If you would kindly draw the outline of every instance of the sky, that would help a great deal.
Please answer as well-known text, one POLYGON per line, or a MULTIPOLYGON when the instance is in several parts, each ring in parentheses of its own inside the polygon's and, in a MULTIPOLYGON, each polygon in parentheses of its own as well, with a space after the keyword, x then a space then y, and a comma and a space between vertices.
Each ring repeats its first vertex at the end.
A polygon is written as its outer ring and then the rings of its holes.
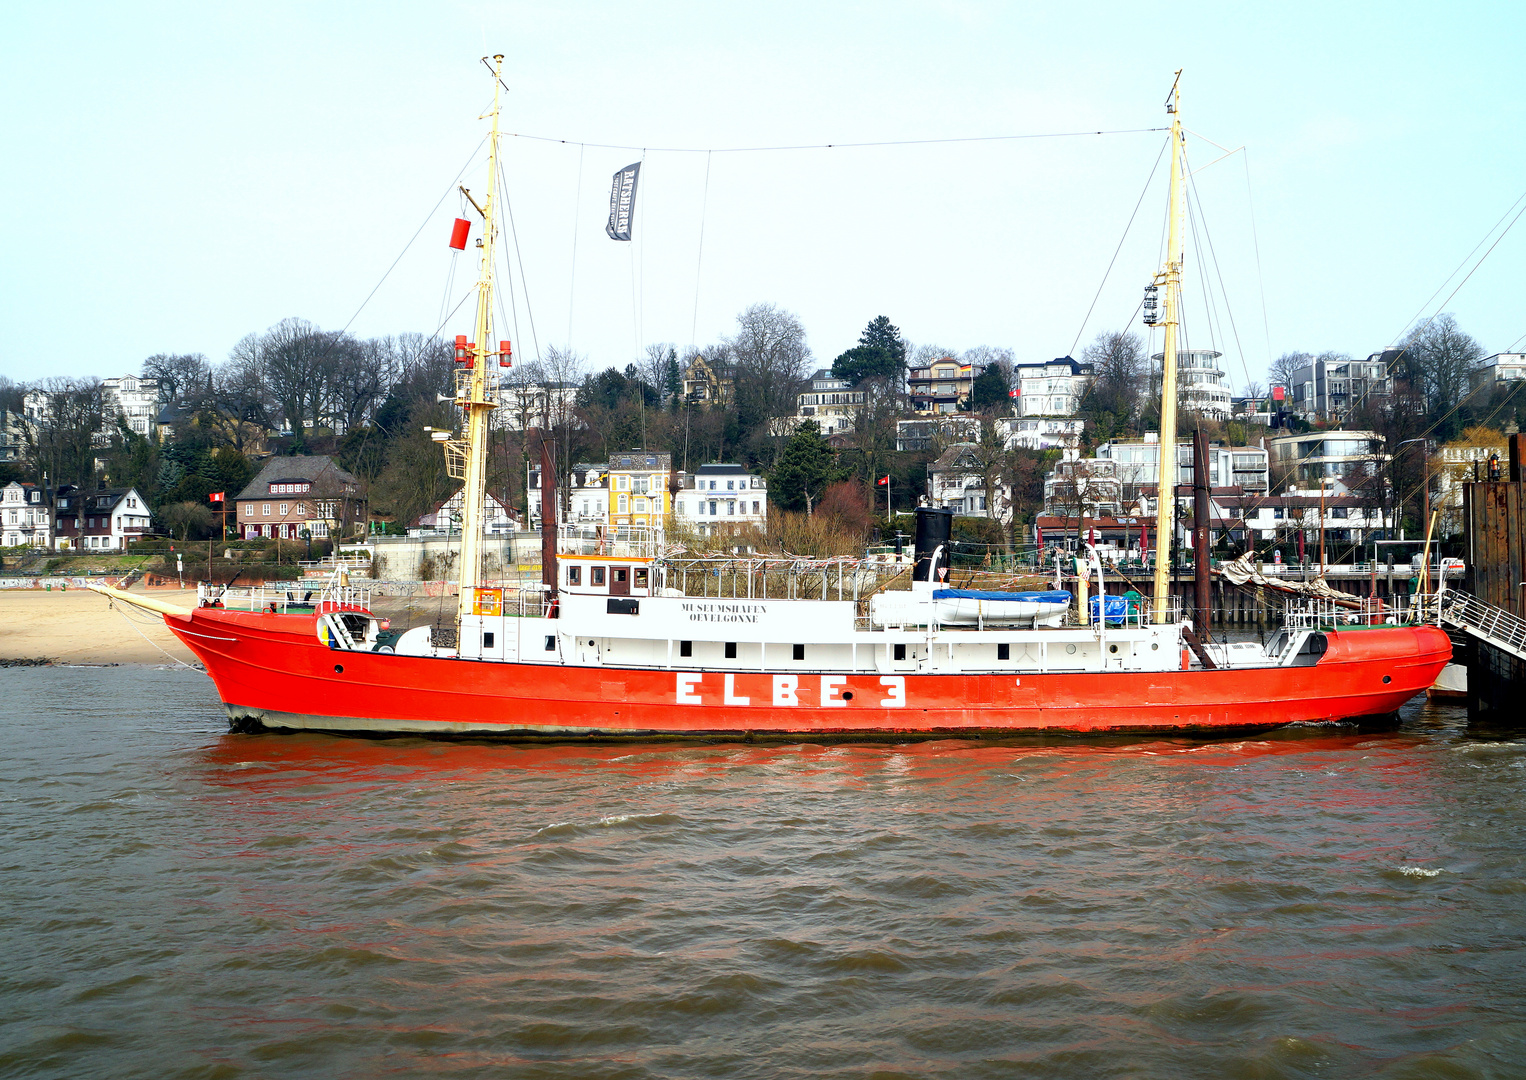
POLYGON ((583 356, 589 370, 629 363, 655 342, 702 346, 732 332, 746 306, 769 302, 798 315, 823 366, 883 314, 915 345, 1004 347, 1025 363, 1078 352, 1101 331, 1137 329, 1141 290, 1161 264, 1166 195, 1164 100, 1179 67, 1194 199, 1184 299, 1189 345, 1219 349, 1234 386, 1263 381, 1269 359, 1291 349, 1364 355, 1393 343, 1416 321, 1445 309, 1492 354, 1526 338, 1526 222, 1503 234, 1526 191, 1526 97, 1519 75, 1526 4, 1487 4, 791 3, 321 3, 8 4, 0 15, 0 374, 15 380, 128 373, 155 352, 195 352, 220 362, 239 339, 291 316, 358 335, 470 332, 470 302, 445 319, 475 277, 475 261, 448 248, 456 177, 480 197, 488 181, 482 145, 493 84, 479 57, 504 53, 503 159, 514 228, 504 244, 513 303, 495 337, 511 337, 522 360, 553 345, 583 356), (611 174, 643 161, 633 243, 605 237, 611 174), (736 153, 737 148, 834 145, 830 148, 736 153))

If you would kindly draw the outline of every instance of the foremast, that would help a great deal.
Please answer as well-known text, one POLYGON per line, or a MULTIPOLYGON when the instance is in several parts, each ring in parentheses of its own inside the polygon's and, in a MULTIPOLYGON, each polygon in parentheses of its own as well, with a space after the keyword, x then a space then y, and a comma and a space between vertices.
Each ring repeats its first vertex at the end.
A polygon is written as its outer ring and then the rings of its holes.
POLYGON ((1169 190, 1167 255, 1163 269, 1155 275, 1155 287, 1164 286, 1164 336, 1162 366, 1155 566, 1153 584, 1153 621, 1158 624, 1167 622, 1173 535, 1176 475, 1177 341, 1180 318, 1180 288, 1182 264, 1184 137, 1179 108, 1179 82, 1181 73, 1179 69, 1165 105, 1171 118, 1171 166, 1169 190))
POLYGON ((494 97, 490 113, 491 129, 488 141, 488 181, 485 199, 479 205, 463 187, 462 192, 483 217, 474 337, 469 343, 456 338, 455 405, 463 410, 464 437, 445 442, 447 461, 452 476, 463 480, 461 519, 462 531, 458 570, 458 629, 465 616, 472 614, 481 581, 487 454, 491 412, 497 407, 498 367, 509 363, 508 342, 493 350, 493 300, 495 257, 501 77, 503 54, 493 56, 494 97))

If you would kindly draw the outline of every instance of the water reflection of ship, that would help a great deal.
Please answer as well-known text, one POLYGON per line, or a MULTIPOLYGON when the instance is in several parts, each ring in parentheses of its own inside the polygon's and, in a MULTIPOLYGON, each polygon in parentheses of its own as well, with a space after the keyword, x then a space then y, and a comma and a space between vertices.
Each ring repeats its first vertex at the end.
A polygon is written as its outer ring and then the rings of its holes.
MULTIPOLYGON (((801 740, 930 737, 1006 737, 1027 732, 1225 731, 1388 716, 1431 683, 1451 653, 1448 637, 1432 625, 1396 622, 1392 609, 1354 612, 1306 604, 1269 643, 1205 643, 1171 605, 1168 583, 1171 498, 1157 499, 1157 555, 1152 610, 1089 606, 1084 581, 1104 581, 1095 549, 1078 561, 1079 603, 1069 618, 1070 596, 948 589, 951 512, 923 508, 917 515, 916 560, 905 590, 879 589, 857 561, 741 560, 693 579, 660 527, 558 527, 554 486, 542 485, 542 581, 539 590, 487 587, 480 576, 488 417, 498 403, 500 367, 509 363, 509 343, 492 346, 499 86, 496 70, 474 341, 458 335, 455 403, 462 411, 461 434, 436 432, 452 474, 463 480, 459 606, 448 641, 425 625, 396 636, 370 612, 365 595, 342 574, 310 605, 255 596, 243 612, 216 598, 189 612, 157 604, 169 627, 203 660, 235 727, 513 737, 518 739, 669 738, 801 740)), ((1168 100, 1172 155, 1167 258, 1150 289, 1148 320, 1163 330, 1161 430, 1174 431, 1182 248, 1184 137, 1175 85, 1168 100)), ((1174 489, 1174 455, 1161 454, 1159 492, 1174 489)), ((542 476, 556 476, 553 445, 540 439, 542 476)))

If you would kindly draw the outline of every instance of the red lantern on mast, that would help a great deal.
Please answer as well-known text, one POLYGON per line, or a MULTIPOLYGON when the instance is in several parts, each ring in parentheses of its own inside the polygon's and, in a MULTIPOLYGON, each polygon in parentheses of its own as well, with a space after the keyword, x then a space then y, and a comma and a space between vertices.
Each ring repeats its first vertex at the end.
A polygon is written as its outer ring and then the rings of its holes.
POLYGON ((512 367, 511 359, 512 353, 511 343, 508 339, 499 341, 499 363, 501 368, 508 368, 512 367))
POLYGON ((462 364, 469 370, 474 367, 475 357, 475 344, 468 342, 465 335, 457 335, 455 342, 455 363, 462 364))
POLYGON ((450 241, 450 247, 457 250, 464 250, 466 246, 471 224, 469 219, 455 218, 450 241))

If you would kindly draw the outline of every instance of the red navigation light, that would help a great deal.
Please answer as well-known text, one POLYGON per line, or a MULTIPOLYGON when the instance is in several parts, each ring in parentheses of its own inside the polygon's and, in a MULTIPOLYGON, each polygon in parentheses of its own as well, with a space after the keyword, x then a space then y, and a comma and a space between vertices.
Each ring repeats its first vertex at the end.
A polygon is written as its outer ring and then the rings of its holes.
POLYGON ((460 218, 455 218, 450 241, 450 247, 457 250, 464 250, 466 246, 471 224, 469 220, 460 218))
POLYGON ((500 366, 505 368, 512 367, 511 358, 512 354, 511 341, 502 339, 499 343, 499 360, 500 366))

